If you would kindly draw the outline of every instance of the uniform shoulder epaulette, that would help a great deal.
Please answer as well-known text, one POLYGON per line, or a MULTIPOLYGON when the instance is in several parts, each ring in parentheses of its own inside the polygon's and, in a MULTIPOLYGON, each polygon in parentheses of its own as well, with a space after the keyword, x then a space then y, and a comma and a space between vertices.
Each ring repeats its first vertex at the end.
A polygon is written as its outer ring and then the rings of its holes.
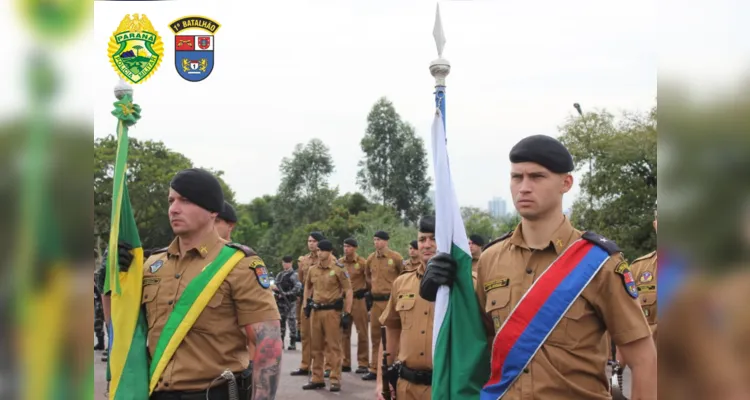
POLYGON ((154 255, 162 253, 167 252, 168 248, 169 247, 166 247, 158 249, 151 250, 151 251, 150 255, 154 255))
POLYGON ((656 251, 649 253, 634 260, 633 263, 644 260, 652 258, 655 256, 656 256, 656 251))
POLYGON ((593 232, 588 231, 583 233, 582 238, 587 240, 605 250, 610 256, 622 252, 615 242, 593 232))
POLYGON ((246 257, 250 257, 258 254, 254 251, 254 250, 247 246, 237 243, 231 242, 226 244, 226 246, 240 250, 244 253, 246 257))
POLYGON ((506 239, 513 235, 513 230, 511 230, 498 238, 486 244, 482 249, 482 251, 486 250, 487 249, 493 245, 505 240, 506 239))

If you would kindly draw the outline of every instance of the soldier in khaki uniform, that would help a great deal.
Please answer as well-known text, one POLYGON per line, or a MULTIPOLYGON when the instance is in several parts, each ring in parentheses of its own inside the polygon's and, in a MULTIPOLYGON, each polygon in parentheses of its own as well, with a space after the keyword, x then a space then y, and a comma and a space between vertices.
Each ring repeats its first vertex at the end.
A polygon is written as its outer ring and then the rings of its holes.
MULTIPOLYGON (((358 366, 355 372, 358 374, 363 374, 369 371, 369 357, 368 316, 365 301, 365 295, 369 291, 366 280, 364 271, 366 263, 365 259, 357 254, 358 242, 353 238, 344 239, 344 256, 338 260, 340 264, 344 265, 349 275, 353 293, 353 300, 351 312, 354 325, 357 331, 357 360, 358 366)), ((352 326, 350 325, 344 332, 342 338, 343 354, 344 352, 343 361, 342 372, 351 372, 351 340, 352 326)))
POLYGON ((379 319, 389 299, 393 282, 403 272, 403 259, 401 255, 389 249, 388 244, 389 236, 387 232, 379 231, 374 234, 374 242, 376 251, 368 256, 365 271, 368 284, 371 289, 373 303, 370 313, 370 326, 371 348, 370 371, 361 378, 365 380, 377 380, 378 360, 377 356, 380 345, 381 326, 379 319))
MULTIPOLYGON (((657 341, 657 253, 655 251, 637 259, 632 263, 631 268, 638 287, 639 295, 639 300, 644 314, 650 326, 655 344, 657 341)), ((653 224, 655 231, 657 230, 657 214, 655 211, 655 217, 653 224)))
MULTIPOLYGON (((223 207, 223 194, 218 180, 205 170, 189 169, 178 172, 171 182, 169 193, 169 219, 176 238, 166 249, 154 251, 144 264, 142 303, 146 311, 148 326, 148 350, 152 358, 169 317, 185 293, 185 289, 214 262, 219 254, 227 246, 242 250, 245 255, 228 274, 175 351, 162 373, 151 399, 187 398, 193 396, 215 400, 227 400, 229 395, 227 382, 217 378, 227 369, 235 373, 239 382, 241 373, 248 366, 251 359, 255 360, 253 374, 253 398, 272 398, 277 389, 282 351, 279 320, 280 316, 276 307, 265 266, 260 258, 249 248, 228 242, 220 238, 214 226, 214 220, 223 207), (257 344, 255 354, 248 354, 248 332, 252 332, 257 344)), ((121 269, 127 269, 130 260, 120 259, 121 269)))
POLYGON ((312 377, 310 382, 302 387, 305 390, 325 388, 323 372, 324 362, 323 354, 325 349, 325 359, 331 363, 330 382, 330 391, 337 392, 341 389, 340 375, 342 363, 341 336, 342 328, 347 329, 351 324, 351 311, 353 296, 350 280, 346 269, 343 264, 339 264, 331 253, 333 249, 332 243, 327 240, 323 240, 318 243, 319 251, 319 261, 309 269, 306 278, 304 298, 311 300, 306 307, 305 313, 311 320, 312 356, 313 360, 312 377))
MULTIPOLYGON (((291 372, 291 376, 308 376, 310 372, 310 368, 312 364, 311 338, 310 334, 311 322, 301 311, 307 300, 303 297, 299 299, 297 306, 297 321, 299 325, 298 332, 301 337, 302 356, 300 366, 297 370, 291 372)), ((297 270, 299 281, 304 284, 307 272, 311 266, 318 262, 318 243, 325 238, 321 232, 314 231, 308 236, 307 243, 310 253, 299 257, 298 262, 298 270, 297 270)))
POLYGON ((215 223, 215 227, 220 237, 227 241, 231 241, 231 235, 234 228, 237 222, 237 218, 236 213, 232 205, 225 201, 223 210, 218 214, 215 223))
MULTIPOLYGON (((390 355, 388 361, 389 366, 396 361, 400 364, 398 368, 399 379, 395 390, 396 398, 400 400, 419 400, 431 398, 433 321, 434 315, 434 303, 425 300, 419 296, 420 281, 424 275, 426 262, 435 254, 437 247, 435 240, 435 223, 432 217, 421 218, 419 225, 418 240, 420 256, 420 263, 416 270, 406 271, 394 281, 390 299, 380 319, 381 323, 386 326, 387 350, 390 355), (397 355, 395 361, 391 355, 397 355)), ((379 399, 381 398, 383 379, 382 363, 378 363, 378 381, 375 389, 379 399)), ((382 360, 382 348, 378 360, 382 360)))
MULTIPOLYGON (((479 260, 476 289, 477 297, 492 348, 493 362, 509 363, 520 368, 494 370, 483 391, 494 390, 504 393, 503 400, 534 399, 557 400, 567 399, 596 400, 610 398, 605 368, 608 357, 605 332, 609 331, 632 372, 632 394, 634 399, 656 399, 656 351, 648 324, 637 300, 638 293, 629 268, 615 244, 599 235, 577 231, 562 212, 562 196, 570 190, 573 183, 572 171, 574 167, 571 155, 559 141, 548 136, 536 135, 521 140, 510 152, 511 170, 511 190, 515 206, 523 220, 516 229, 486 246, 479 260), (545 309, 563 313, 559 318, 536 319, 545 323, 543 332, 524 332, 510 351, 524 356, 513 359, 503 358, 502 339, 493 343, 498 331, 508 337, 511 331, 500 329, 512 315, 516 324, 531 325, 536 311, 525 314, 528 319, 524 322, 514 315, 518 309, 537 310, 530 306, 537 301, 546 306, 546 298, 525 296, 536 281, 541 279, 564 293, 566 309, 557 304, 545 309), (559 269, 562 264, 550 265, 572 247, 587 249, 575 262, 571 257, 581 253, 574 249, 566 257, 570 269, 559 269), (596 264, 579 263, 584 254, 596 254, 596 264), (560 284, 550 284, 555 276, 575 277, 560 284), (583 285, 578 295, 566 290, 567 285, 583 285), (554 266, 556 272, 550 275, 543 274, 554 266), (586 279, 582 279, 581 271, 586 271, 586 279)), ((424 298, 434 301, 439 285, 451 283, 457 266, 449 254, 441 253, 430 259, 419 292, 424 298)))
POLYGON ((474 284, 475 290, 476 288, 477 272, 478 262, 482 252, 482 249, 485 245, 485 240, 479 235, 473 234, 469 236, 469 248, 471 253, 472 259, 472 276, 474 284))
POLYGON ((421 261, 418 250, 418 244, 416 240, 415 240, 410 243, 410 245, 408 249, 409 259, 403 261, 403 269, 402 273, 415 270, 421 265, 421 261))

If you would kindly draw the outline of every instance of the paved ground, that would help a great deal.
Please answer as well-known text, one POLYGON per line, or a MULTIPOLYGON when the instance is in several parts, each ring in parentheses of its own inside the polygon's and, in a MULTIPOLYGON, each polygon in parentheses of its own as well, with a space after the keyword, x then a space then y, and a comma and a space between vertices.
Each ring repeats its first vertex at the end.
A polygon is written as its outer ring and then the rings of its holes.
MULTIPOLYGON (((282 373, 281 382, 277 396, 277 400, 309 400, 332 399, 371 400, 375 398, 374 391, 375 385, 374 381, 362 381, 359 375, 352 373, 342 373, 342 392, 332 393, 327 390, 304 391, 300 388, 307 382, 307 377, 297 377, 289 376, 290 372, 298 368, 301 357, 301 351, 285 351, 282 361, 282 373)), ((106 400, 106 363, 101 361, 101 352, 96 351, 94 355, 96 364, 95 373, 95 400, 106 400)), ((629 397, 630 393, 630 371, 626 369, 624 376, 625 395, 629 397)), ((356 354, 356 342, 353 342, 352 354, 356 354)), ((356 339, 356 335, 352 334, 352 340, 356 339)))

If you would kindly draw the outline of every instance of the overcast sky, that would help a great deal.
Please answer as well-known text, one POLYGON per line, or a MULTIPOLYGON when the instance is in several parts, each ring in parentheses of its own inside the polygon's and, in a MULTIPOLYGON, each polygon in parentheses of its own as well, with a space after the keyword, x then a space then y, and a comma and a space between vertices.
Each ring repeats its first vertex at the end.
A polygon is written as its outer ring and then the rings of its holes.
MULTIPOLYGON (((135 99, 143 108, 142 119, 131 133, 135 138, 160 140, 190 158, 196 165, 223 170, 240 203, 276 191, 280 176, 278 168, 283 157, 290 154, 295 144, 317 136, 330 147, 336 169, 330 181, 344 192, 357 190, 355 181, 356 165, 362 155, 359 142, 365 131, 367 112, 381 95, 391 99, 402 118, 414 125, 429 147, 434 81, 427 67, 437 55, 432 33, 435 14, 435 1, 393 1, 363 2, 325 1, 232 2, 152 2, 95 2, 94 40, 83 41, 64 54, 89 54, 90 68, 67 67, 69 89, 94 86, 89 94, 79 90, 65 100, 78 112, 87 112, 92 103, 96 138, 114 133, 115 121, 111 115, 112 87, 118 79, 106 56, 108 40, 126 13, 146 13, 165 42, 166 54, 157 72, 146 83, 135 86, 135 99), (173 34, 167 24, 180 17, 195 14, 212 18, 222 25, 216 34, 216 65, 211 76, 199 84, 183 80, 174 69, 173 34)), ((656 6, 653 1, 604 2, 592 0, 572 2, 540 1, 527 2, 489 1, 440 2, 446 41, 444 55, 453 65, 447 81, 447 131, 452 170, 460 204, 485 208, 494 195, 509 199, 508 152, 519 139, 532 134, 558 135, 557 127, 573 112, 572 103, 579 102, 585 109, 606 108, 615 113, 625 110, 647 110, 655 104, 657 71, 656 6)), ((578 193, 578 185, 564 201, 567 208, 578 193)), ((14 103, 4 96, 4 104, 14 103)))

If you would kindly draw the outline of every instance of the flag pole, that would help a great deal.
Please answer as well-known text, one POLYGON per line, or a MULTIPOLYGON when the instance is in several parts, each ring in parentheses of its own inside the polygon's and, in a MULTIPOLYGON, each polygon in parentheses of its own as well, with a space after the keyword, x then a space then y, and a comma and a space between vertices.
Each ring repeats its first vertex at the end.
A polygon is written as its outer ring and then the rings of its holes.
POLYGON ((433 32, 438 54, 438 58, 432 61, 429 68, 431 74, 435 79, 435 98, 436 108, 439 109, 443 120, 443 124, 445 127, 445 103, 446 85, 445 81, 447 76, 450 72, 450 64, 448 60, 443 58, 442 55, 446 40, 444 35, 440 13, 439 2, 436 8, 436 17, 433 32))

